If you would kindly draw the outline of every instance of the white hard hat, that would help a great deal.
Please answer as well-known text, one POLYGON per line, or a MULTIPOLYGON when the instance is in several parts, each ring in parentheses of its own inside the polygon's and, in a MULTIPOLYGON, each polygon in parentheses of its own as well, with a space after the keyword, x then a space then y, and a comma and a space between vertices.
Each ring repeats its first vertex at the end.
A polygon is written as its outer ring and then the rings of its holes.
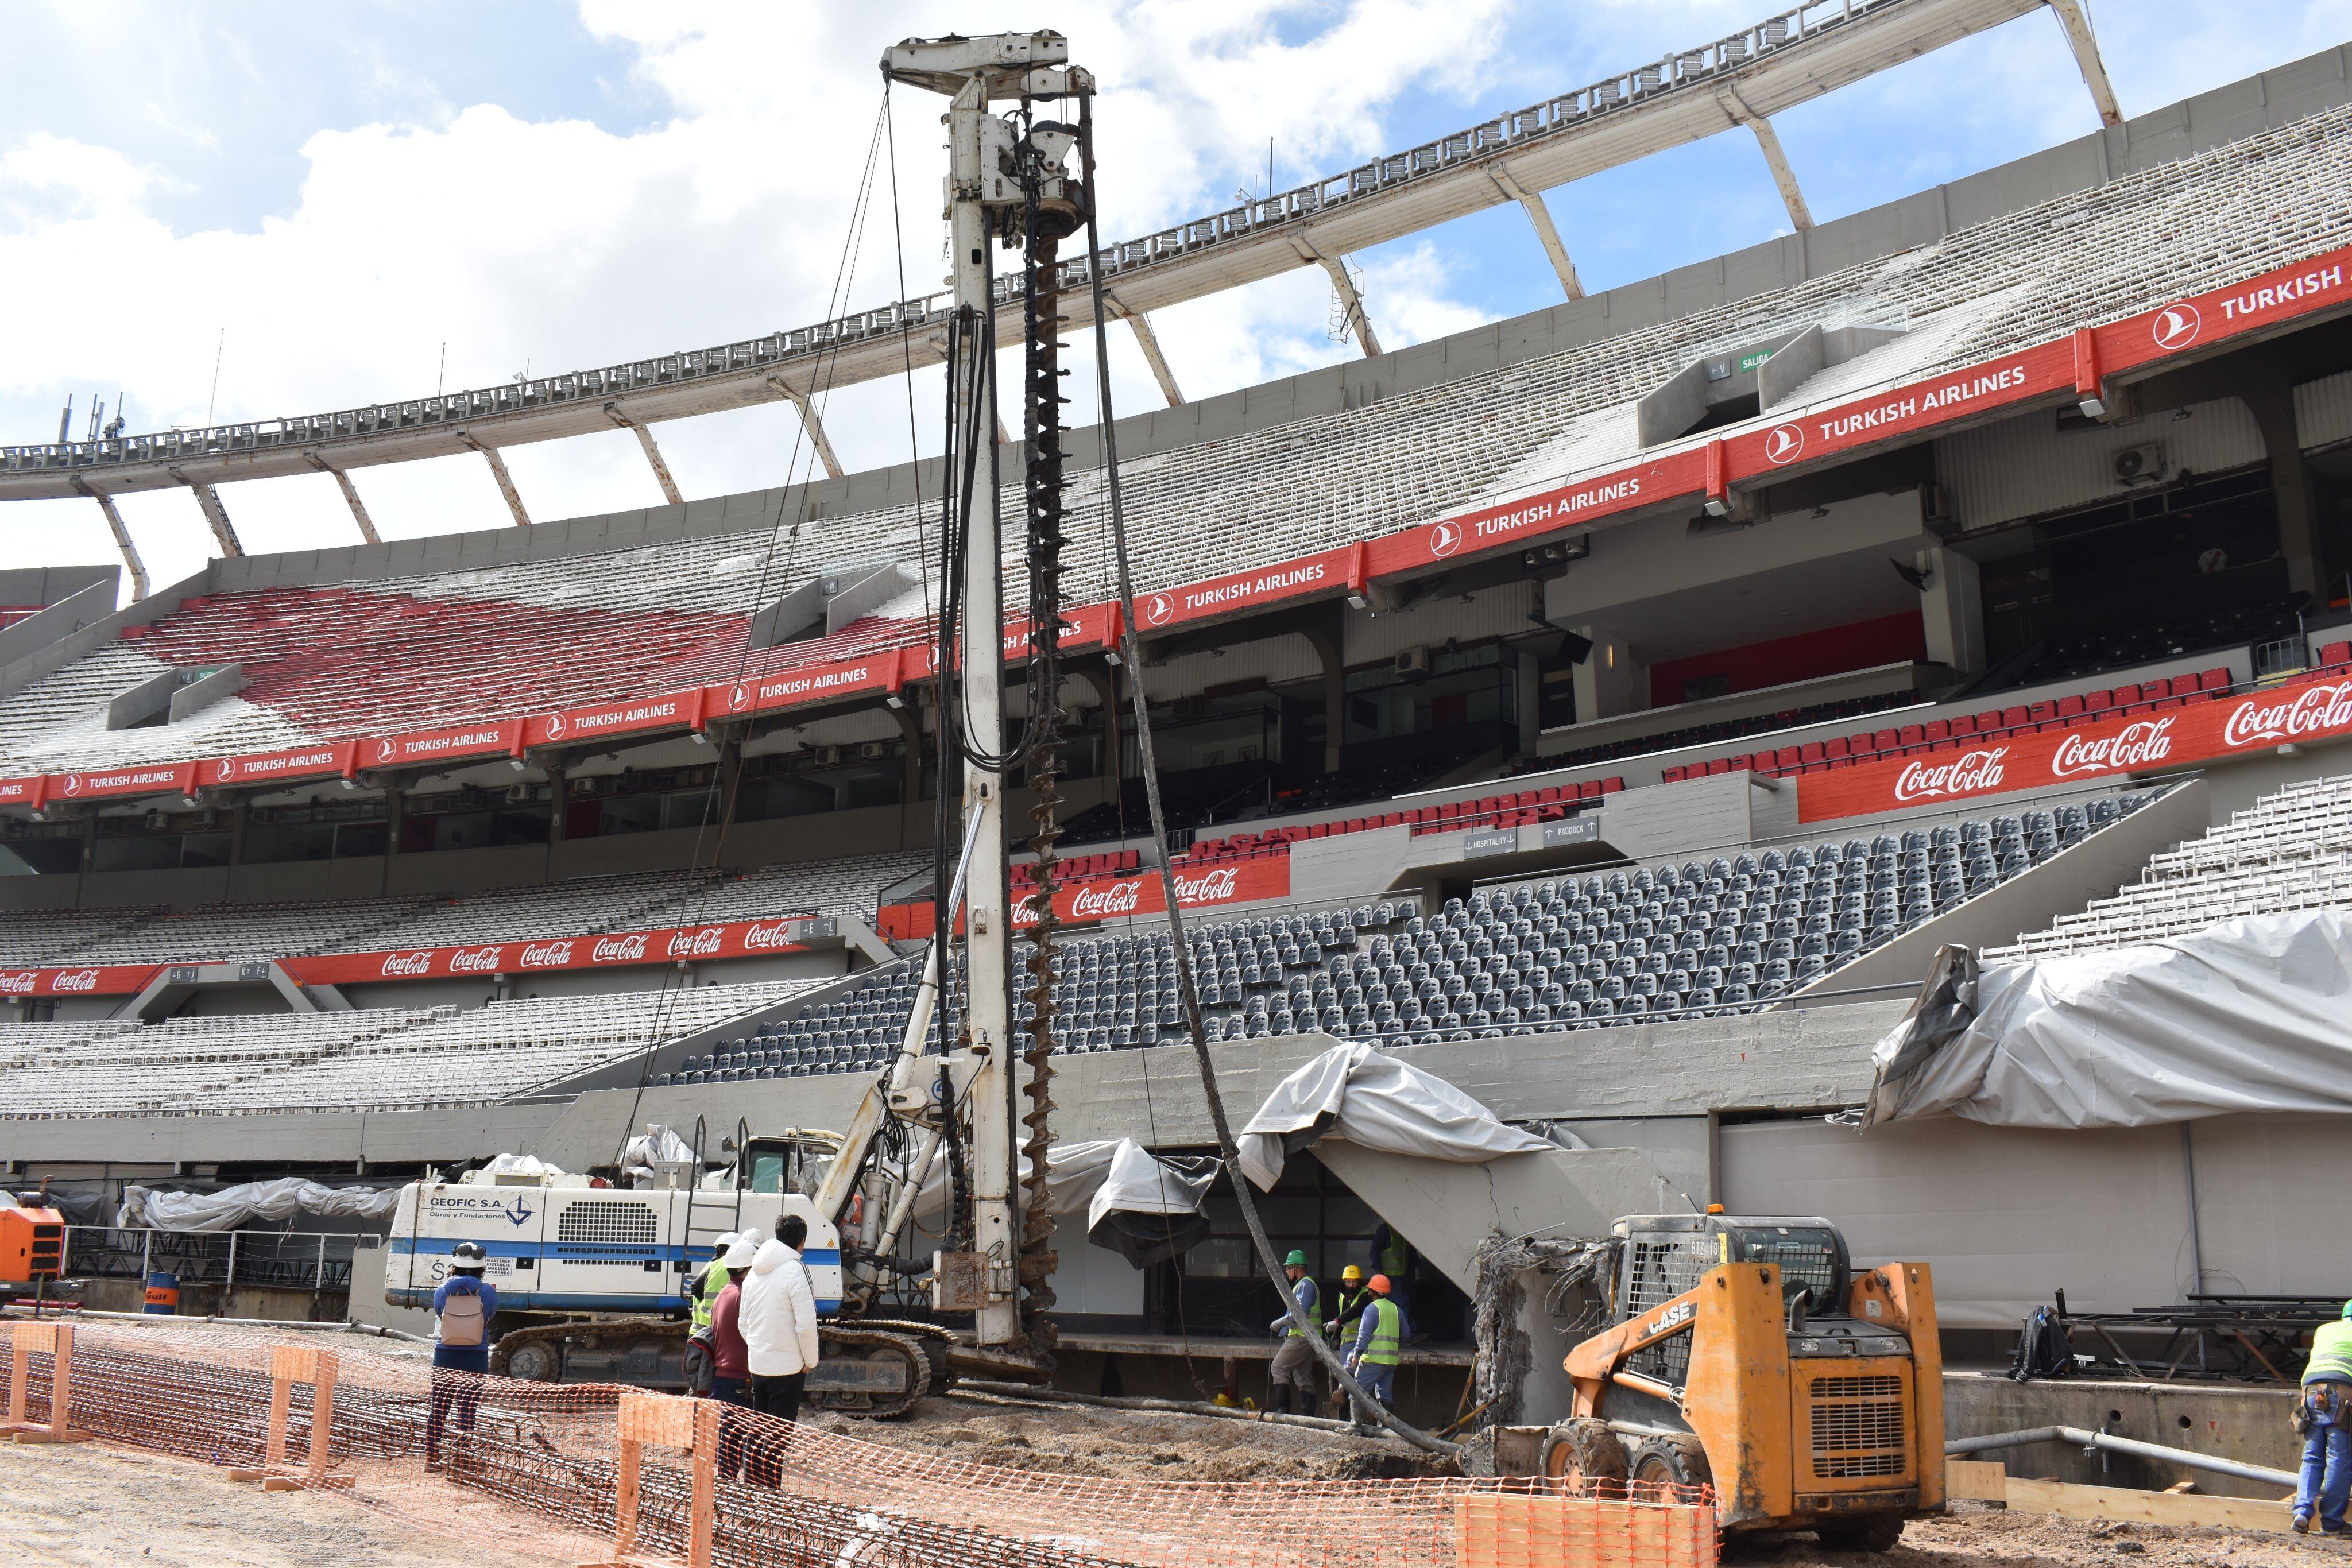
POLYGON ((714 1253, 722 1255, 740 1239, 740 1234, 731 1232, 719 1235, 714 1243, 714 1253))
POLYGON ((722 1255, 721 1260, 724 1267, 730 1270, 750 1269, 753 1264, 758 1249, 757 1242, 749 1239, 739 1239, 722 1255))

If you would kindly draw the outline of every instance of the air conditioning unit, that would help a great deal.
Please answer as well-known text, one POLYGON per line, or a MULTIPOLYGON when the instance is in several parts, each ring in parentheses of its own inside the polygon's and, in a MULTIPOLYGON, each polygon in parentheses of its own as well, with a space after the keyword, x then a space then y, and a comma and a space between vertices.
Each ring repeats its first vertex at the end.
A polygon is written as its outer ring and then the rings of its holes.
POLYGON ((871 740, 858 744, 858 758, 865 761, 874 761, 882 759, 887 756, 888 748, 887 743, 879 740, 871 740))
POLYGON ((1427 675, 1430 671, 1430 650, 1424 645, 1402 648, 1394 654, 1394 673, 1401 676, 1427 675))
POLYGON ((2113 475, 2118 483, 2126 486, 2160 483, 2165 472, 2162 444, 2150 442, 2133 445, 2114 453, 2111 462, 2113 475))
POLYGON ((843 759, 843 747, 836 746, 821 746, 814 748, 820 765, 829 767, 839 765, 843 759))

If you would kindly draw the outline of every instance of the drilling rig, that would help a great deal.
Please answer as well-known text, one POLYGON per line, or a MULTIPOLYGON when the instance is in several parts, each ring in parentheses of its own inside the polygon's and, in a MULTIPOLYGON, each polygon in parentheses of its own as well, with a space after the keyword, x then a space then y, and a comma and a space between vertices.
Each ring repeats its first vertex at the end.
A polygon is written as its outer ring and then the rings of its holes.
POLYGON ((536 1320, 500 1337, 493 1368, 523 1376, 670 1382, 684 1345, 686 1293, 720 1234, 799 1214, 810 1225, 808 1265, 827 1314, 825 1359, 808 1385, 813 1405, 881 1416, 903 1411, 957 1364, 999 1376, 1044 1377, 1054 1366, 1053 1219, 1048 1210, 1057 821, 1063 736, 1061 581, 1065 508, 1059 244, 1086 225, 1089 194, 1066 164, 1091 131, 1092 78, 1069 63, 1066 39, 1043 32, 901 41, 880 62, 885 80, 945 95, 950 162, 945 205, 954 301, 946 325, 947 433, 935 570, 938 800, 932 944, 898 1057, 869 1086, 843 1133, 738 1138, 731 1168, 705 1175, 698 1147, 666 1193, 629 1195, 578 1176, 512 1177, 484 1173, 406 1188, 394 1222, 386 1299, 411 1306, 429 1298, 457 1240, 484 1240, 514 1305, 536 1320), (1021 312, 1022 529, 1027 668, 1024 714, 1010 740, 1003 707, 1007 626, 996 352, 1000 309, 1021 312), (566 1256, 601 1244, 563 1238, 564 1215, 593 1216, 643 1201, 644 1277, 626 1298, 558 1283, 566 1256), (1036 854, 1016 1027, 1006 811, 1011 792, 1025 783, 1033 798, 1027 844, 1036 854), (942 1153, 950 1176, 945 1245, 924 1265, 895 1255, 927 1176, 942 1153), (973 1314, 971 1337, 873 1314, 897 1284, 927 1272, 935 1312, 973 1314), (990 248, 1015 252, 1019 268, 996 277, 990 248), (1045 115, 1065 102, 1076 105, 1076 125, 1045 115), (527 1182, 538 1196, 498 1189, 527 1182))

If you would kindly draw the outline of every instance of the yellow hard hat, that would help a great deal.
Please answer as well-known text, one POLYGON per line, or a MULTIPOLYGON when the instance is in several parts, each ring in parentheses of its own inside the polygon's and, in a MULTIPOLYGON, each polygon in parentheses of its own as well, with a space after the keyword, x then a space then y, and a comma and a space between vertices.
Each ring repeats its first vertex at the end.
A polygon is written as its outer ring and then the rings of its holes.
POLYGON ((1362 1281, 1363 1274, 1360 1266, 1350 1264, 1344 1267, 1341 1277, 1344 1283, 1357 1283, 1362 1281))

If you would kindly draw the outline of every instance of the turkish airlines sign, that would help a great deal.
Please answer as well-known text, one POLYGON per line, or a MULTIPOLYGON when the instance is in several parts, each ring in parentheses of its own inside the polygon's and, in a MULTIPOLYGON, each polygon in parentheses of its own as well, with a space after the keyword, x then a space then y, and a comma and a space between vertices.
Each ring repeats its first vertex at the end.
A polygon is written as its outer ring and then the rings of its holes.
POLYGON ((2247 754, 2291 743, 2320 742, 2352 737, 2352 679, 2313 681, 2172 706, 2168 702, 2063 729, 2016 733, 1955 748, 1803 775, 1798 779, 1800 821, 1810 822, 1955 801, 2107 777, 2126 777, 2247 754))
POLYGON ((778 672, 705 688, 706 713, 742 714, 831 699, 873 690, 897 690, 900 683, 901 649, 893 649, 856 660, 778 672))
POLYGON ((288 958, 281 965, 299 983, 340 985, 435 978, 470 977, 753 956, 805 950, 798 936, 812 916, 715 923, 625 933, 288 958))
POLYGON ((192 762, 105 770, 79 771, 51 778, 47 798, 52 800, 111 798, 171 793, 191 796, 195 792, 200 764, 192 762))
POLYGON ((391 736, 369 737, 360 744, 357 766, 362 770, 403 768, 418 764, 505 755, 520 755, 525 720, 518 718, 503 722, 407 732, 391 736))
POLYGON ((1137 629, 1148 632, 1162 627, 1247 611, 1297 598, 1319 595, 1361 586, 1364 579, 1364 546, 1348 545, 1257 570, 1230 574, 1201 582, 1138 596, 1136 602, 1137 629))
POLYGON ((136 965, 0 969, 0 998, 135 995, 144 989, 163 969, 159 965, 136 965))
POLYGON ((348 740, 214 759, 203 767, 199 776, 206 785, 225 786, 326 776, 349 776, 356 767, 361 741, 348 740))
POLYGON ((558 746, 617 735, 691 729, 700 723, 706 695, 702 687, 688 692, 574 708, 533 716, 525 723, 524 740, 527 747, 558 746))

